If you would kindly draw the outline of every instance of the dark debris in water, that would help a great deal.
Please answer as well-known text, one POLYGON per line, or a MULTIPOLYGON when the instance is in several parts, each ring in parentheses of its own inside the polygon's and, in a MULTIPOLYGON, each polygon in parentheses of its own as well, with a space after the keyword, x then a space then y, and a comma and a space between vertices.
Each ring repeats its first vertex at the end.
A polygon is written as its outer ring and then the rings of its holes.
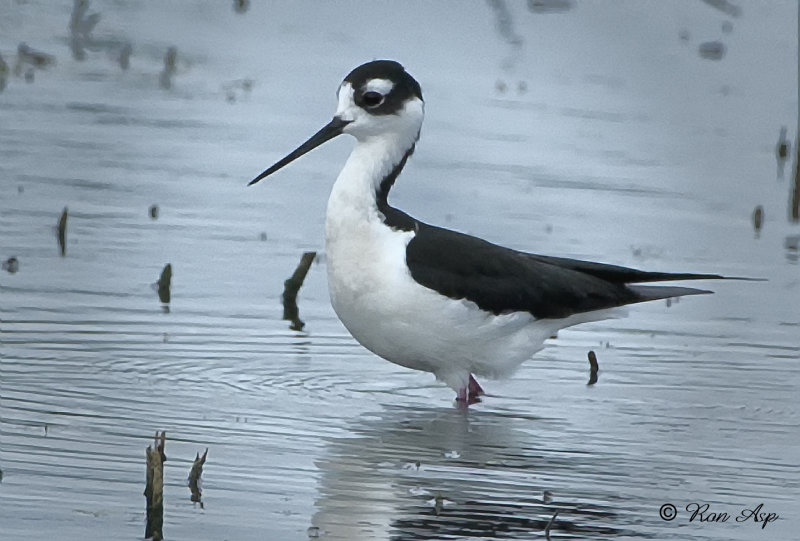
POLYGON ((149 215, 153 220, 157 219, 159 214, 159 206, 156 204, 154 204, 150 206, 149 211, 149 215))
POLYGON ((305 324, 299 317, 299 309, 296 301, 297 295, 304 281, 310 267, 316 256, 316 252, 305 252, 302 256, 300 261, 292 276, 284 282, 284 290, 282 295, 283 307, 283 320, 291 321, 290 329, 298 331, 302 330, 305 324))
POLYGON ((754 230, 756 235, 760 234, 764 221, 764 211, 763 206, 757 205, 754 210, 752 214, 752 219, 754 230))
POLYGON ((710 41, 699 44, 698 53, 701 58, 717 61, 721 60, 724 56, 726 52, 726 45, 720 41, 710 41))
POLYGON ((16 273, 19 269, 19 263, 16 257, 12 256, 2 263, 2 269, 6 271, 11 274, 16 273))

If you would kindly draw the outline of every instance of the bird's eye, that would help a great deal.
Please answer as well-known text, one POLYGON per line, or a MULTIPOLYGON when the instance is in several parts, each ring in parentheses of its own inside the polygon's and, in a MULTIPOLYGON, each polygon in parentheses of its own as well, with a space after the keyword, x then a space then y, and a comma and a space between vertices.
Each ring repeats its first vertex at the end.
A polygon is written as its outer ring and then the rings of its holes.
POLYGON ((363 94, 362 99, 364 104, 368 107, 375 107, 381 104, 384 100, 384 96, 378 92, 374 91, 368 91, 363 94))

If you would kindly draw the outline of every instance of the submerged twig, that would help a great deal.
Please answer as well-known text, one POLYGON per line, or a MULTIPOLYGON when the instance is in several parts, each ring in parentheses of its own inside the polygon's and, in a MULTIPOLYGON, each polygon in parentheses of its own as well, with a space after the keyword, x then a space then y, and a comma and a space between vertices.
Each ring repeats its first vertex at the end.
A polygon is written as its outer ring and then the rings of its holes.
POLYGON ((203 508, 201 482, 201 477, 203 469, 203 466, 206 460, 208 452, 208 448, 207 448, 202 456, 197 453, 188 477, 188 483, 191 493, 191 501, 194 502, 199 503, 201 508, 203 508))
POLYGON ((556 510, 551 518, 545 528, 545 534, 547 541, 551 541, 550 532, 551 528, 554 523, 555 520, 559 513, 559 510, 556 510))
POLYGON ((157 431, 155 435, 154 446, 148 446, 146 450, 147 469, 146 474, 146 486, 144 492, 146 499, 146 521, 145 538, 159 541, 163 541, 163 464, 167 459, 164 451, 165 447, 166 433, 157 431))
POLYGON ((302 330, 305 324, 299 317, 299 311, 296 300, 298 292, 303 283, 313 261, 316 256, 316 252, 305 252, 302 256, 300 261, 292 276, 284 282, 284 290, 282 296, 283 305, 284 309, 283 314, 283 319, 292 322, 290 326, 291 330, 302 330))

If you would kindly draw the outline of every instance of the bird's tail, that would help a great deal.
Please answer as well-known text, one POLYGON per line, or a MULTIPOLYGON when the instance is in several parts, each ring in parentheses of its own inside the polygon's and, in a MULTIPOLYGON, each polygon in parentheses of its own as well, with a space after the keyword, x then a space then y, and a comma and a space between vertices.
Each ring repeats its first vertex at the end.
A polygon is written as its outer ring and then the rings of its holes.
POLYGON ((629 285, 627 288, 634 292, 641 297, 641 302, 689 295, 712 294, 713 291, 688 287, 674 286, 656 286, 634 285, 629 285))

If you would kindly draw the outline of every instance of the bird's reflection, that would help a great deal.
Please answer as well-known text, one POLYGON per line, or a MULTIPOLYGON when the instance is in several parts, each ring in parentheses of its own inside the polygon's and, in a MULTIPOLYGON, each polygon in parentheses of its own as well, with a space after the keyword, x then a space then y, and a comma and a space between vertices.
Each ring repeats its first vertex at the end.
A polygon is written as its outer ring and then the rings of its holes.
POLYGON ((327 456, 316 463, 321 472, 319 494, 310 530, 317 532, 326 539, 384 539, 397 541, 467 537, 519 539, 541 535, 556 510, 560 512, 551 529, 554 536, 568 532, 574 538, 594 539, 627 535, 645 537, 622 527, 628 523, 611 504, 604 503, 594 487, 586 487, 584 494, 574 486, 580 470, 603 460, 599 455, 587 458, 584 452, 566 449, 547 449, 537 436, 537 426, 545 426, 545 443, 552 438, 556 421, 481 411, 467 412, 449 408, 419 411, 397 408, 361 416, 353 422, 354 437, 334 438, 327 443, 327 456))

